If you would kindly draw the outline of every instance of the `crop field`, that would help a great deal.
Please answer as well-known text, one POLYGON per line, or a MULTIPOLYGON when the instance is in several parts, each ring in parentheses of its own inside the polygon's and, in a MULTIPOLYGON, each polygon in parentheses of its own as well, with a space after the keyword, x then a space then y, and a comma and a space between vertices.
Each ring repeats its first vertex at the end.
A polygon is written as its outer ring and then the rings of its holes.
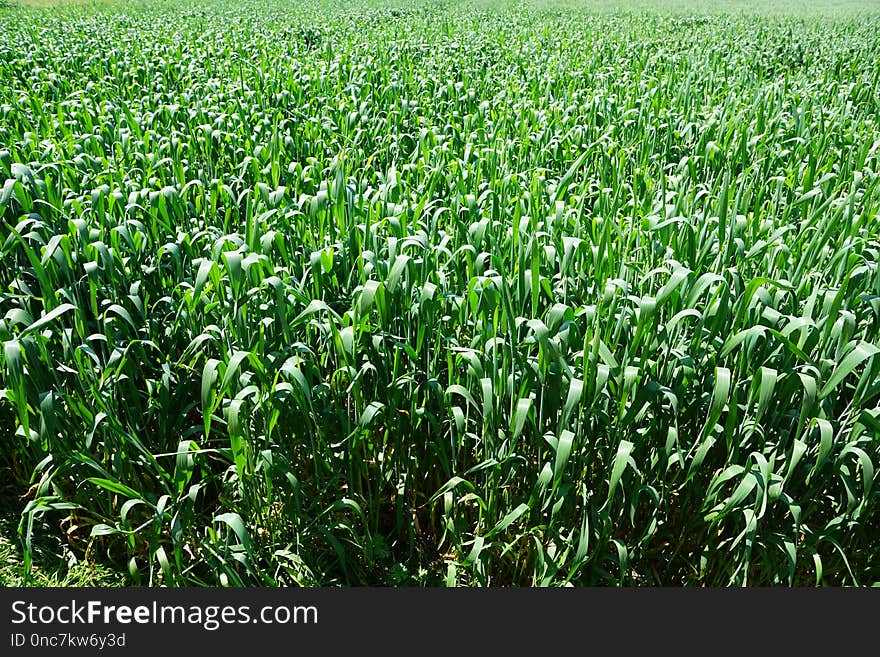
POLYGON ((89 581, 88 572, 132 585, 627 586, 873 585, 880 579, 880 142, 880 2, 768 2, 412 1, 102 0, 94 2, 5 2, 0 17, 0 485, 6 582, 89 581))

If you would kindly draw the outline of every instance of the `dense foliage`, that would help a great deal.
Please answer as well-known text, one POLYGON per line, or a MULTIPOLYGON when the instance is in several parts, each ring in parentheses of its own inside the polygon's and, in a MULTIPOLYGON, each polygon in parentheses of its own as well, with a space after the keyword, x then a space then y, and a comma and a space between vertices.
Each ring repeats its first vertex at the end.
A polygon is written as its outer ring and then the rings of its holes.
POLYGON ((663 584, 868 584, 880 581, 880 490, 874 485, 880 454, 880 228, 880 19, 869 16, 826 19, 586 11, 573 6, 492 3, 174 2, 157 1, 59 10, 4 10, 0 22, 0 476, 22 501, 20 535, 27 562, 36 530, 63 534, 76 559, 112 564, 140 584, 439 584, 462 585, 663 584))

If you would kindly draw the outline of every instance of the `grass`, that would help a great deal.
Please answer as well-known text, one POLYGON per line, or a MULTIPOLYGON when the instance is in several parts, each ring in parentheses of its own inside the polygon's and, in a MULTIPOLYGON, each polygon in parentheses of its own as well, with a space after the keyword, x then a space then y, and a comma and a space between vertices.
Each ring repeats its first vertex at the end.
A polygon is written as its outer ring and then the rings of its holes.
POLYGON ((60 8, 66 6, 73 6, 83 4, 88 4, 97 5, 99 0, 4 0, 0 3, 0 7, 12 7, 27 8, 31 7, 40 8, 60 8))
POLYGON ((6 551, 18 544, 25 581, 81 581, 85 573, 140 585, 865 585, 878 582, 880 418, 880 235, 879 14, 870 2, 777 16, 781 3, 678 4, 504 3, 169 2, 145 2, 5 11, 0 31, 0 295, 0 466, 18 528, 4 530, 6 551))
POLYGON ((15 536, 15 525, 3 521, 0 525, 0 558, 3 562, 0 566, 0 587, 117 587, 127 585, 125 576, 114 570, 98 565, 85 563, 77 560, 66 562, 54 554, 44 555, 45 562, 52 565, 52 569, 47 572, 40 568, 35 568, 26 576, 20 547, 17 541, 10 540, 9 536, 15 536))
MULTIPOLYGON (((537 12, 565 12, 599 14, 646 13, 666 15, 736 15, 809 18, 834 16, 848 18, 863 15, 876 15, 880 9, 880 4, 875 0, 754 0, 718 0, 701 2, 696 0, 569 0, 528 0, 517 2, 510 0, 479 0, 468 4, 481 9, 496 10, 513 7, 520 9, 524 7, 537 12)), ((85 4, 92 8, 107 7, 119 10, 122 3, 118 0, 0 0, 0 7, 39 8, 61 9, 85 4)), ((173 3, 169 0, 136 0, 126 3, 137 7, 154 4, 173 12, 174 5, 193 6, 206 5, 193 0, 173 3)), ((382 2, 368 1, 363 4, 388 8, 409 8, 413 4, 405 0, 393 0, 382 2)), ((333 8, 332 1, 323 6, 333 8)), ((441 5, 453 3, 434 2, 441 5)))
POLYGON ((38 563, 29 570, 25 569, 21 545, 17 538, 17 528, 20 518, 18 513, 10 513, 7 509, 19 507, 15 500, 4 497, 0 499, 5 510, 0 519, 0 587, 17 587, 22 586, 45 587, 117 587, 126 585, 126 577, 115 570, 77 558, 76 551, 65 545, 60 536, 50 533, 39 535, 31 542, 38 563))

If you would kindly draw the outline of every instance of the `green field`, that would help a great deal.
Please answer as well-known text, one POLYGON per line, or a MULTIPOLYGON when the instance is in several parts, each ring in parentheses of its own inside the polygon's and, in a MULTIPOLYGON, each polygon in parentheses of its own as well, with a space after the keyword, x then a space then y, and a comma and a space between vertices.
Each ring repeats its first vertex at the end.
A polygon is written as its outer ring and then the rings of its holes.
POLYGON ((52 3, 6 2, 0 13, 0 387, 0 584, 500 586, 625 585, 873 585, 880 581, 880 217, 880 2, 550 0, 546 2, 161 0, 52 3))

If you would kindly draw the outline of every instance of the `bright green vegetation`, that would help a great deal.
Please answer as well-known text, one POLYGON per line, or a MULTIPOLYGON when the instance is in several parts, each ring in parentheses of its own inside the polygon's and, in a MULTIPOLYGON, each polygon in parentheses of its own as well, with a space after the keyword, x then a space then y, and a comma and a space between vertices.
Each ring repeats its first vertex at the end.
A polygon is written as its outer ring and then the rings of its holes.
POLYGON ((37 537, 57 537, 82 567, 99 564, 138 584, 644 585, 871 584, 880 581, 880 485, 880 347, 880 14, 803 18, 714 13, 617 12, 574 3, 372 3, 152 2, 3 11, 0 27, 0 474, 12 500, 24 574, 45 562, 37 537))

